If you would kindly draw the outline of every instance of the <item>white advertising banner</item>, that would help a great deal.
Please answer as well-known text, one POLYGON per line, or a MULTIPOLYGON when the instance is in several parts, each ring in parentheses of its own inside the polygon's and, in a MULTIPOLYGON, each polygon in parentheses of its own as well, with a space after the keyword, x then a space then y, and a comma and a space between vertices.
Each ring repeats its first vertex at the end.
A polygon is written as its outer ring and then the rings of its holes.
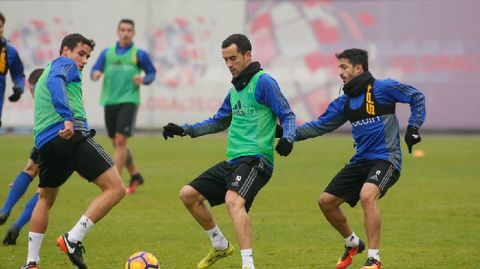
MULTIPOLYGON (((157 129, 170 121, 179 123, 194 122, 208 118, 216 112, 230 87, 231 77, 221 56, 221 42, 232 33, 245 33, 253 43, 253 59, 260 61, 265 70, 276 78, 297 116, 298 123, 314 119, 323 112, 330 101, 339 95, 341 84, 337 71, 336 53, 355 47, 368 50, 370 69, 374 77, 381 79, 390 77, 421 89, 427 97, 427 121, 423 128, 438 129, 480 129, 480 118, 466 115, 479 115, 480 51, 480 31, 464 32, 480 22, 476 11, 480 9, 480 1, 471 0, 455 1, 446 0, 394 1, 331 1, 309 0, 300 1, 238 0, 123 0, 25 1, 0 1, 0 10, 7 18, 4 35, 19 50, 27 74, 35 68, 44 66, 58 55, 61 38, 69 33, 78 32, 96 41, 96 47, 83 75, 85 108, 92 128, 103 128, 103 109, 99 104, 101 82, 91 82, 90 70, 102 50, 113 45, 117 41, 116 28, 120 18, 132 18, 136 25, 135 44, 148 52, 157 70, 156 80, 150 85, 141 87, 142 100, 137 119, 137 127, 145 129, 157 129), (451 105, 456 96, 463 97, 462 104, 451 105)), ((33 121, 32 98, 26 93, 18 103, 5 102, 2 120, 5 128, 31 128, 33 121)), ((398 105, 397 109, 403 129, 409 115, 408 105, 398 105)), ((10 93, 12 84, 9 79, 6 96, 10 93)))

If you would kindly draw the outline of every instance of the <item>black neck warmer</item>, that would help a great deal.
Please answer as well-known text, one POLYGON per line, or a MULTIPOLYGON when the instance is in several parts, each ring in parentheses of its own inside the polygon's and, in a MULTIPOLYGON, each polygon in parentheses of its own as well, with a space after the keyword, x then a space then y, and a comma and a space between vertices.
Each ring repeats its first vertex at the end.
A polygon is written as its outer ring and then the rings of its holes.
POLYGON ((368 84, 372 83, 375 79, 369 71, 367 71, 359 75, 351 80, 343 86, 343 90, 349 97, 353 97, 357 96, 366 91, 368 84))
POLYGON ((245 68, 237 77, 232 79, 231 83, 234 85, 238 92, 242 90, 246 87, 248 83, 255 74, 262 69, 259 62, 253 62, 245 68))

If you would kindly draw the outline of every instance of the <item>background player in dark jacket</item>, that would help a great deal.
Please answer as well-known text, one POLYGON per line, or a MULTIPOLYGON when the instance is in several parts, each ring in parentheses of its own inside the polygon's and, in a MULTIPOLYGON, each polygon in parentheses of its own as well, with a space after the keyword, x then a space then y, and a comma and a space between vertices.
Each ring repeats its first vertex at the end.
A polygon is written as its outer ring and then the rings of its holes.
POLYGON ((8 97, 11 102, 15 102, 19 100, 21 95, 24 91, 25 77, 24 72, 24 68, 22 62, 16 49, 8 43, 6 39, 3 37, 4 27, 6 20, 3 14, 0 12, 0 128, 2 124, 1 120, 6 84, 6 75, 10 69, 10 75, 14 85, 12 89, 13 89, 13 94, 8 97))
POLYGON ((296 129, 296 141, 316 137, 332 131, 343 125, 346 121, 350 120, 356 153, 350 161, 331 181, 319 198, 319 206, 329 222, 345 239, 346 244, 344 253, 337 263, 337 269, 345 268, 351 264, 354 254, 364 251, 365 245, 352 230, 348 224, 346 216, 339 206, 346 201, 353 208, 360 199, 364 213, 366 234, 368 241, 368 257, 363 269, 381 269, 379 251, 381 220, 377 202, 398 179, 400 175, 402 157, 400 147, 399 124, 395 114, 396 103, 406 103, 410 105, 411 115, 409 119, 405 140, 410 153, 413 145, 421 141, 418 130, 425 120, 425 99, 423 93, 411 86, 403 84, 391 79, 381 80, 376 80, 368 70, 368 53, 360 49, 349 49, 335 56, 338 60, 339 74, 344 83, 343 89, 345 93, 330 103, 326 112, 317 119, 306 123, 296 129))
MULTIPOLYGON (((0 211, 0 225, 4 224, 7 220, 14 206, 25 192, 30 184, 39 172, 39 167, 38 163, 39 153, 37 148, 33 146, 29 159, 25 168, 17 176, 14 180, 3 207, 0 211)), ((38 199, 39 194, 37 191, 27 203, 21 215, 10 227, 7 232, 3 241, 3 245, 14 245, 21 229, 30 220, 32 212, 38 199)), ((38 68, 31 72, 28 78, 28 87, 33 97, 34 86, 43 72, 44 68, 38 68)))

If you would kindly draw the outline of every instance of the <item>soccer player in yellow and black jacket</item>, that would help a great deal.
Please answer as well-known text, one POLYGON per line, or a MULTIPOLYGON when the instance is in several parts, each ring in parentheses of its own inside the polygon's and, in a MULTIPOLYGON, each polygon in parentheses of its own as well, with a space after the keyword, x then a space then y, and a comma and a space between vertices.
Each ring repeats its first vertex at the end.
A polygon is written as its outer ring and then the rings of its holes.
POLYGON ((406 103, 410 105, 411 114, 408 123, 405 140, 410 153, 413 145, 421 141, 418 130, 425 120, 425 97, 418 89, 391 79, 379 80, 374 78, 368 70, 368 53, 360 49, 348 49, 337 55, 339 74, 344 83, 343 89, 344 94, 331 102, 325 112, 315 120, 308 122, 297 128, 296 133, 296 142, 319 136, 337 129, 347 121, 351 123, 355 149, 356 153, 349 162, 332 180, 321 195, 318 202, 323 213, 332 226, 342 235, 346 243, 344 253, 337 263, 337 269, 343 269, 350 265, 354 255, 363 251, 366 246, 352 230, 347 222, 347 218, 339 206, 346 201, 353 208, 360 199, 365 218, 365 226, 368 242, 368 257, 362 269, 381 269, 379 250, 381 220, 377 202, 398 179, 400 175, 402 156, 400 146, 400 133, 399 123, 395 113, 396 103, 406 103))

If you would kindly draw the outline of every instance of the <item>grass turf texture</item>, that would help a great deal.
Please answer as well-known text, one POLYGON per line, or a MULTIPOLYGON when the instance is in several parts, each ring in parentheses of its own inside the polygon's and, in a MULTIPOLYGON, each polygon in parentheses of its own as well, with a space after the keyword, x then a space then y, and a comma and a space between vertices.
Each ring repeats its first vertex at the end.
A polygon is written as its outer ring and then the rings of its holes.
MULTIPOLYGON (((425 151, 425 157, 417 158, 404 154, 403 170, 399 181, 379 204, 382 214, 381 258, 385 268, 474 268, 480 261, 477 250, 480 245, 480 191, 479 153, 480 136, 424 136, 422 143, 414 147, 425 151)), ((151 252, 160 260, 162 268, 195 268, 197 263, 208 251, 210 244, 207 236, 183 206, 178 198, 180 188, 207 168, 224 159, 225 136, 213 136, 195 139, 177 138, 165 141, 159 136, 137 136, 129 141, 136 162, 147 182, 133 195, 129 195, 89 232, 84 242, 87 251, 84 257, 90 269, 122 269, 130 254, 143 250, 151 252)), ((329 181, 353 154, 350 136, 327 136, 295 144, 293 153, 287 158, 276 156, 276 169, 271 180, 256 198, 250 214, 254 231, 254 255, 257 268, 333 268, 343 251, 343 240, 326 221, 315 202, 329 181)), ((70 229, 77 221, 93 197, 99 193, 99 189, 74 175, 62 188, 50 216, 50 221, 41 252, 41 268, 73 268, 68 259, 55 245, 55 238, 70 229)), ((4 202, 8 189, 7 185, 25 165, 33 140, 28 136, 1 136, 0 141, 0 202, 4 202)), ((224 205, 212 209, 223 232, 236 248, 234 255, 215 264, 212 268, 240 268, 241 260, 232 226, 224 205)), ((0 268, 17 268, 26 260, 28 224, 22 231, 16 246, 0 246, 0 268)), ((366 241, 360 205, 355 208, 343 207, 355 232, 366 241)), ((36 180, 15 208, 6 224, 0 226, 1 241, 9 226, 19 215, 24 206, 35 190, 36 180)), ((366 251, 355 258, 351 268, 360 268, 366 257, 366 251)), ((113 150, 107 138, 99 136, 98 140, 112 154, 113 150)), ((129 178, 124 171, 124 182, 128 183, 129 178)), ((404 153, 406 148, 402 140, 404 153)))

